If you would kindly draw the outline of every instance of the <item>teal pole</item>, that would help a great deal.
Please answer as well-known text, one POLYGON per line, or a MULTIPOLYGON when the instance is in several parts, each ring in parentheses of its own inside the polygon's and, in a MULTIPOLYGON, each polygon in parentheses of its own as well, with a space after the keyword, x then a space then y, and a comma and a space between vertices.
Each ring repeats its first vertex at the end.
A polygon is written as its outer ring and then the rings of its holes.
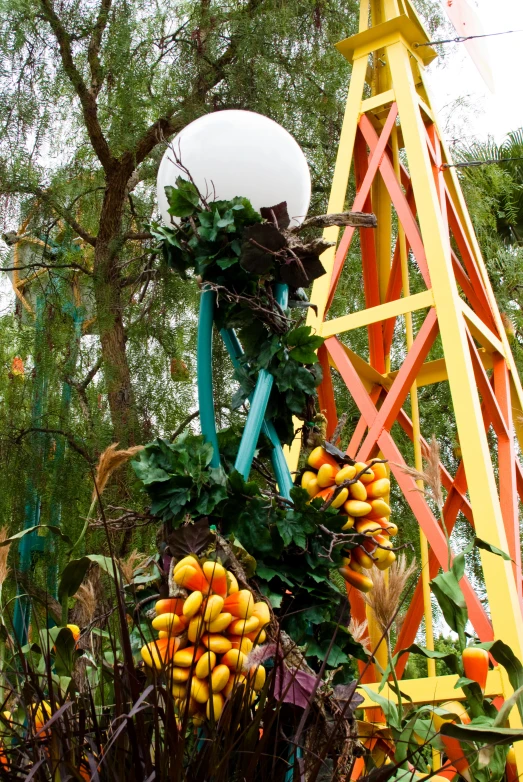
MULTIPOLYGON (((58 437, 56 441, 56 448, 53 463, 53 485, 50 504, 49 525, 54 526, 60 526, 61 520, 62 505, 60 496, 61 486, 60 476, 65 461, 66 447, 66 441, 64 437, 58 437)), ((73 377, 76 367, 82 334, 82 327, 84 320, 84 308, 74 306, 71 313, 74 327, 74 341, 69 359, 66 365, 66 373, 68 377, 73 377)), ((50 595, 56 599, 58 587, 58 563, 56 555, 56 540, 50 536, 46 539, 48 543, 47 552, 50 556, 47 574, 47 587, 50 595)), ((72 388, 70 384, 64 381, 62 388, 60 412, 62 422, 68 421, 72 397, 72 388)))
MULTIPOLYGON (((266 410, 272 388, 274 377, 266 370, 260 370, 255 389, 251 399, 250 407, 235 464, 235 469, 247 480, 263 423, 266 410)), ((276 300, 282 309, 286 310, 288 302, 288 286, 278 282, 275 287, 276 300)))
MULTIPOLYGON (((37 297, 36 306, 35 335, 35 375, 32 406, 32 427, 41 427, 45 392, 47 384, 45 374, 45 363, 43 354, 45 347, 44 330, 45 304, 45 297, 41 295, 37 297)), ((29 626, 31 617, 31 606, 23 587, 19 585, 17 589, 13 623, 16 638, 21 646, 27 643, 29 626)), ((38 551, 42 551, 46 539, 38 537, 34 532, 21 539, 19 547, 20 570, 24 575, 28 574, 33 564, 33 555, 38 551)), ((27 480, 23 530, 38 525, 40 517, 40 500, 31 473, 27 480)), ((31 443, 34 449, 35 460, 38 468, 42 467, 44 447, 46 439, 42 432, 34 432, 31 437, 31 443)))
MULTIPOLYGON (((290 492, 293 487, 293 483, 283 451, 281 444, 273 424, 270 420, 264 420, 262 424, 261 430, 270 441, 273 447, 271 454, 271 461, 281 495, 290 500, 290 492)), ((239 366, 239 359, 244 352, 233 329, 222 329, 220 333, 227 350, 235 367, 239 366)))
POLYGON ((220 458, 216 430, 213 391, 212 364, 212 345, 213 319, 215 300, 215 292, 204 288, 201 293, 199 315, 197 343, 197 384, 201 426, 203 437, 213 446, 213 454, 210 465, 215 468, 220 466, 220 458))

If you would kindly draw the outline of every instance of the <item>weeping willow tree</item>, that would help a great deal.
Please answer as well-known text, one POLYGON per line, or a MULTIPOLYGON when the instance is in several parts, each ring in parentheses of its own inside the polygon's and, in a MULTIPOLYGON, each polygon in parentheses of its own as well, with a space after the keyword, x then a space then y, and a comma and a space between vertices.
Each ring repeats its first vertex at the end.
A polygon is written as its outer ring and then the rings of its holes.
POLYGON ((234 1, 225 6, 205 0, 173 4, 137 2, 54 3, 50 0, 31 0, 19 3, 5 2, 0 8, 2 74, 0 78, 2 125, 0 191, 18 203, 30 220, 26 230, 40 236, 58 222, 67 224, 84 243, 86 260, 80 272, 91 277, 103 373, 114 437, 124 444, 141 440, 143 427, 157 412, 145 403, 141 390, 144 370, 138 371, 136 360, 151 339, 170 352, 174 348, 166 327, 172 314, 172 291, 159 307, 161 276, 145 227, 154 210, 152 191, 157 165, 169 138, 194 118, 210 111, 234 107, 260 111, 289 126, 307 151, 321 197, 338 136, 347 71, 331 44, 355 30, 355 3, 350 0, 332 6, 315 2, 234 1))

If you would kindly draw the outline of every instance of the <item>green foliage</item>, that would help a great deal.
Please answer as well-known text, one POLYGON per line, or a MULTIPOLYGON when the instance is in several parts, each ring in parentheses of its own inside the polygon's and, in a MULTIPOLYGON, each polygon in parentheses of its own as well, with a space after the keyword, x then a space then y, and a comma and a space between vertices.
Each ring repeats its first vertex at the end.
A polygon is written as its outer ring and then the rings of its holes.
POLYGON ((186 434, 173 443, 159 439, 148 445, 140 453, 140 460, 133 463, 135 473, 147 490, 152 501, 151 512, 155 515, 178 526, 187 513, 196 516, 212 513, 217 505, 226 495, 222 475, 218 471, 206 470, 212 457, 212 446, 204 441, 203 436, 195 437, 186 434))
POLYGON ((486 263, 495 294, 504 318, 504 323, 520 374, 523 370, 523 301, 520 290, 521 269, 523 261, 523 164, 518 158, 523 157, 523 135, 522 128, 508 134, 505 140, 498 146, 491 138, 485 142, 461 146, 457 151, 458 162, 469 163, 475 161, 498 161, 500 162, 460 169, 460 177, 467 203, 486 263))
MULTIPOLYGON (((336 636, 327 664, 333 668, 341 667, 341 678, 352 677, 351 655, 366 659, 364 651, 346 629, 349 620, 345 589, 340 590, 331 572, 342 565, 343 552, 360 543, 363 536, 350 532, 343 541, 331 548, 331 533, 340 533, 345 519, 331 508, 322 512, 320 499, 309 504, 309 495, 297 486, 292 491, 292 503, 282 502, 270 496, 255 481, 245 482, 239 472, 231 471, 226 482, 223 472, 208 467, 213 449, 199 437, 186 435, 173 444, 158 440, 147 446, 133 464, 136 473, 152 501, 151 509, 167 526, 181 534, 192 526, 181 526, 183 521, 196 520, 205 514, 224 537, 236 546, 241 545, 256 563, 254 577, 259 590, 268 597, 280 616, 282 626, 302 648, 313 665, 323 660, 334 632, 336 636)), ((178 538, 176 533, 169 536, 169 545, 178 538)))
MULTIPOLYGON (((206 283, 212 283, 216 289, 220 306, 216 308, 215 318, 218 329, 238 329, 244 352, 235 373, 239 386, 232 403, 233 409, 239 409, 253 392, 260 370, 264 369, 272 374, 275 380, 266 416, 273 422, 282 442, 290 444, 294 438, 292 414, 303 420, 313 417, 313 401, 316 386, 321 382, 322 374, 315 351, 324 343, 322 338, 313 334, 310 326, 295 326, 290 319, 290 310, 283 311, 274 301, 274 285, 281 281, 291 285, 291 293, 302 284, 301 272, 291 266, 299 257, 302 271, 310 252, 304 245, 301 257, 300 245, 295 243, 290 257, 282 255, 288 243, 285 234, 272 224, 263 221, 247 199, 238 197, 229 201, 206 201, 193 184, 179 177, 176 188, 166 187, 170 214, 183 219, 175 229, 153 224, 152 231, 161 244, 160 248, 166 263, 184 278, 190 268, 206 283)), ((278 215, 284 225, 289 223, 285 205, 280 205, 278 215)), ((316 257, 318 268, 313 275, 318 276, 325 271, 316 257)))

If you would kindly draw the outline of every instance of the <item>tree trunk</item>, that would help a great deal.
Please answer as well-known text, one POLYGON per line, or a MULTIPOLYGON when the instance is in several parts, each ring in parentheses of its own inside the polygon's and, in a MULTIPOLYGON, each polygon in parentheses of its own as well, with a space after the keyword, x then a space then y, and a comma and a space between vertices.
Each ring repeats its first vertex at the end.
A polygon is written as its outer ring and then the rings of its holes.
POLYGON ((104 371, 108 392, 108 398, 115 439, 124 447, 135 444, 140 441, 140 427, 135 402, 126 350, 126 339, 123 317, 121 286, 121 274, 118 268, 118 255, 121 245, 122 217, 126 194, 127 182, 131 172, 120 164, 107 179, 107 184, 102 208, 94 258, 94 291, 104 371))

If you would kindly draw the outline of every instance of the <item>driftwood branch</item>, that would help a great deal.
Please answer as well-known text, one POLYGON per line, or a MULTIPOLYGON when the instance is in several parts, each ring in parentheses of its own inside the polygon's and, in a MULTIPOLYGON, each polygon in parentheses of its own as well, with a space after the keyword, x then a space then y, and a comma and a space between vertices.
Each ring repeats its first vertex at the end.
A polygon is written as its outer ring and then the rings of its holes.
POLYGON ((375 215, 371 213, 357 212, 344 212, 340 213, 313 216, 303 221, 301 225, 294 229, 295 232, 305 228, 314 227, 322 228, 336 226, 368 227, 373 228, 377 226, 377 220, 375 215))

